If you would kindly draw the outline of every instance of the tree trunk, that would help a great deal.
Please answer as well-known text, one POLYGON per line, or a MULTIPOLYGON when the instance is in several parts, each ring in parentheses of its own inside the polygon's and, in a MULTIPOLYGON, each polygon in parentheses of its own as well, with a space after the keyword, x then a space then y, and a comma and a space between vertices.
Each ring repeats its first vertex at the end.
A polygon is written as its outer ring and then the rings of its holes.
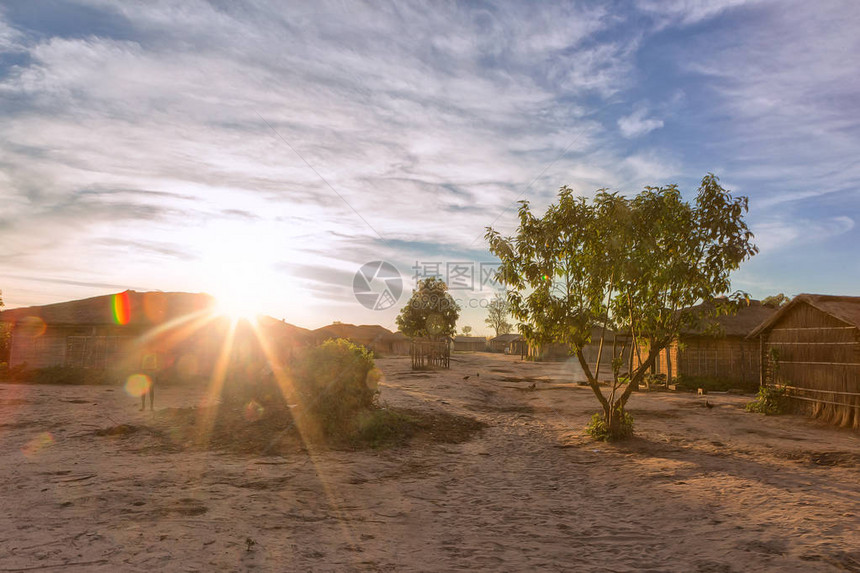
POLYGON ((608 407, 604 407, 604 419, 606 426, 609 439, 613 441, 624 438, 623 417, 624 410, 622 405, 620 404, 620 400, 617 400, 608 407))

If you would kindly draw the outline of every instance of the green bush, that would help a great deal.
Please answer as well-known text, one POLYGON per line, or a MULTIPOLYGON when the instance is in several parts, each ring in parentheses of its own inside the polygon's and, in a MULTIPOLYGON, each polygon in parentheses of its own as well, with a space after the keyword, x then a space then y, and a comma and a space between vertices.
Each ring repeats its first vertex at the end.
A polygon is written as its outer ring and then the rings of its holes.
POLYGON ((759 389, 757 397, 755 401, 746 404, 746 411, 760 413, 766 415, 780 415, 787 411, 789 404, 789 399, 785 388, 765 387, 759 389))
POLYGON ((371 409, 376 403, 378 375, 371 353, 363 347, 344 339, 328 340, 318 347, 309 350, 298 362, 293 373, 294 384, 305 412, 318 422, 323 432, 330 435, 349 432, 354 425, 354 417, 361 411, 371 409))
POLYGON ((626 439, 633 435, 634 427, 633 416, 628 412, 621 410, 619 427, 614 435, 610 431, 609 427, 602 412, 594 413, 585 431, 593 438, 602 441, 614 441, 626 439))

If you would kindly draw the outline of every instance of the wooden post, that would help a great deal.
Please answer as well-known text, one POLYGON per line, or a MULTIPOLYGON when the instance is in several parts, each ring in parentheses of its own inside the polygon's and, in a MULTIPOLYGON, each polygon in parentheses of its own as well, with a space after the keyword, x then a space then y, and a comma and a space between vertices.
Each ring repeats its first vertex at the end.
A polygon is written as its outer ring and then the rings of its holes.
POLYGON ((672 363, 671 352, 671 347, 672 343, 670 343, 665 350, 666 354, 667 374, 667 386, 672 383, 673 377, 672 363))

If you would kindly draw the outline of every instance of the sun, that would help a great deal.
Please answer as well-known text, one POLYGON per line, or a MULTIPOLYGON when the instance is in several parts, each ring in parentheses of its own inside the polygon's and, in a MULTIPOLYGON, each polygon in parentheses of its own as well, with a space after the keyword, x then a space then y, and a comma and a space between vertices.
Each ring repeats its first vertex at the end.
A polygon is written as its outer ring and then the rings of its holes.
POLYGON ((199 254, 193 270, 203 290, 214 296, 217 301, 215 311, 219 315, 229 317, 234 323, 243 320, 255 320, 259 315, 272 314, 284 298, 285 276, 277 269, 281 255, 277 245, 284 243, 263 222, 252 226, 226 222, 213 223, 198 231, 193 242, 199 254))

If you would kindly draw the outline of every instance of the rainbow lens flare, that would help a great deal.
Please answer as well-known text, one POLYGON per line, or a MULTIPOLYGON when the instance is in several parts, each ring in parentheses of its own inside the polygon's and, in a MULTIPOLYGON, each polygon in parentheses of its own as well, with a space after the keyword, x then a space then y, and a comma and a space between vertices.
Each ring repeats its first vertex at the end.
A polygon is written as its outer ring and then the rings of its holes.
POLYGON ((131 311, 128 291, 114 295, 112 302, 113 317, 116 323, 120 325, 125 325, 129 323, 131 311))
POLYGON ((54 438, 50 432, 42 432, 30 440, 21 450, 25 457, 30 458, 34 457, 37 454, 44 449, 54 444, 54 438))
POLYGON ((151 380, 146 374, 134 374, 129 376, 125 384, 124 388, 127 394, 134 397, 139 397, 145 395, 148 391, 151 385, 151 380))

